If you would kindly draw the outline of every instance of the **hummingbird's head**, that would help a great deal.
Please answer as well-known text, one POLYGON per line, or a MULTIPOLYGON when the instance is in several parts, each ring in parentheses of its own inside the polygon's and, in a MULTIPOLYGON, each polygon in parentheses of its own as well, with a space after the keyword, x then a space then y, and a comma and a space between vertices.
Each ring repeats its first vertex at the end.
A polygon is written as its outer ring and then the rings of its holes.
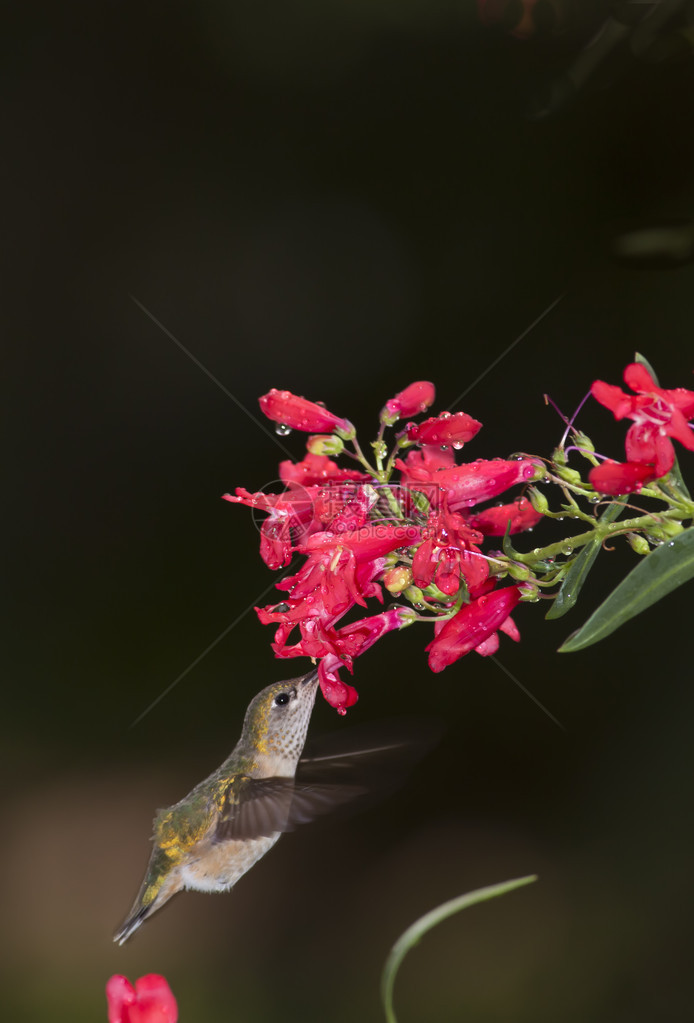
POLYGON ((286 761, 293 773, 304 746, 310 718, 318 687, 318 674, 315 669, 306 675, 272 684, 261 691, 250 703, 244 721, 242 741, 251 745, 258 754, 273 761, 272 773, 282 773, 282 761, 286 761))

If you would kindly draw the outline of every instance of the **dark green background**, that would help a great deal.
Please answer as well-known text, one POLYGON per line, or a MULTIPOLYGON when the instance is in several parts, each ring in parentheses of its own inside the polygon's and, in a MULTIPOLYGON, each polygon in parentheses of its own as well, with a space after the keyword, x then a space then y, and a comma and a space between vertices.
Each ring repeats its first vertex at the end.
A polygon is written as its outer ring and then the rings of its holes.
MULTIPOLYGON (((503 638, 499 660, 564 724, 561 731, 496 665, 473 654, 434 677, 425 664, 426 628, 388 637, 357 664, 355 721, 412 713, 443 716, 450 731, 408 785, 380 808, 289 836, 227 896, 182 895, 122 950, 110 943, 142 877, 153 809, 176 800, 227 755, 251 695, 287 670, 270 655, 270 634, 250 613, 133 729, 131 722, 271 585, 250 513, 218 499, 237 484, 257 489, 275 478, 280 449, 129 299, 134 294, 247 409, 271 386, 292 388, 355 420, 368 443, 382 402, 415 378, 432 379, 445 409, 563 292, 563 301, 458 406, 486 424, 466 453, 472 458, 551 450, 563 430, 544 393, 570 413, 597 376, 616 383, 636 348, 651 358, 665 386, 691 386, 694 266, 643 271, 610 260, 610 239, 627 224, 694 215, 694 59, 652 64, 621 54, 593 87, 553 118, 532 122, 524 113, 532 97, 567 66, 610 7, 594 0, 571 31, 522 42, 480 26, 472 1, 184 2, 26 6, 3 18, 3 333, 5 339, 6 589, 3 725, 3 1002, 12 1021, 105 1020, 104 985, 110 973, 164 972, 178 997, 183 1022, 378 1021, 378 975, 392 940, 421 912, 472 887, 538 871, 541 883, 450 920, 410 955, 395 990, 402 1021, 644 1021, 687 1018, 691 1006, 692 800, 691 590, 686 587, 589 652, 559 656, 554 651, 636 559, 629 551, 604 555, 571 618, 546 624, 540 605, 519 608, 520 645, 503 638)), ((579 420, 605 453, 620 458, 623 430, 595 405, 579 420)), ((347 726, 321 701, 311 725, 316 733, 347 726)), ((283 442, 299 459, 303 443, 295 433, 283 442)), ((692 480, 693 456, 682 453, 683 474, 692 480)))

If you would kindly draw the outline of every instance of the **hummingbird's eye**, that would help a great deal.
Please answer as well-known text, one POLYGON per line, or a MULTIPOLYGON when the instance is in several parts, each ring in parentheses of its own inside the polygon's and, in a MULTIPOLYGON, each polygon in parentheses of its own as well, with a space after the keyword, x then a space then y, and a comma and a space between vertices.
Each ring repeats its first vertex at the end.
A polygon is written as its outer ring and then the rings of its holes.
POLYGON ((274 700, 274 704, 277 706, 286 706, 291 700, 292 696, 296 696, 296 690, 292 690, 279 693, 274 700))

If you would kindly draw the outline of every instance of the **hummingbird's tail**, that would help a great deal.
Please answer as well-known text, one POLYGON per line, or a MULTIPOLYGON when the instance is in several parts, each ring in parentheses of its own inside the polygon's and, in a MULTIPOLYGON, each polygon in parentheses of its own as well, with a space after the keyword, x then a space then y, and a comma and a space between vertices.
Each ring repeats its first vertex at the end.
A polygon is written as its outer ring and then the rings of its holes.
POLYGON ((147 886, 145 883, 130 912, 122 925, 114 935, 113 941, 121 945, 155 912, 159 909, 180 889, 180 885, 169 884, 161 887, 159 891, 150 901, 144 902, 142 897, 147 895, 147 886))
POLYGON ((122 945, 141 925, 148 916, 158 907, 155 903, 148 906, 140 906, 132 911, 126 919, 123 924, 114 935, 114 942, 122 945))

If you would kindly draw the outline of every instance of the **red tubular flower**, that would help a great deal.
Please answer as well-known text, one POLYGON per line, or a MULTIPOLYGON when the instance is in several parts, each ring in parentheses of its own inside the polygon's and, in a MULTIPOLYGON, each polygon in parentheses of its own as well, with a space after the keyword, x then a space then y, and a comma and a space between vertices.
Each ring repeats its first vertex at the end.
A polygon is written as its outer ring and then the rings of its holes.
POLYGON ((657 479, 667 474, 674 464, 675 454, 670 438, 674 438, 690 450, 694 450, 694 436, 688 422, 694 415, 694 392, 682 388, 664 389, 657 386, 648 370, 642 364, 632 363, 624 370, 624 382, 638 394, 628 395, 618 387, 599 380, 594 382, 591 388, 592 395, 613 413, 616 419, 631 418, 634 422, 627 432, 626 447, 627 462, 653 466, 651 479, 657 479))
POLYGON ((486 536, 504 536, 510 524, 510 533, 512 534, 531 529, 541 520, 542 514, 534 509, 530 501, 523 496, 511 503, 483 510, 468 519, 468 524, 481 532, 486 536))
POLYGON ((448 412, 443 412, 438 416, 427 420, 420 424, 407 423, 407 439, 425 445, 450 445, 457 449, 474 437, 482 426, 480 422, 463 412, 452 414, 448 412))
POLYGON ((538 473, 538 467, 532 462, 526 459, 508 460, 501 459, 485 460, 480 459, 467 464, 437 471, 434 475, 433 482, 446 497, 448 508, 454 512, 497 496, 515 484, 533 479, 538 473))
POLYGON ((505 460, 501 459, 485 460, 480 459, 458 466, 453 463, 453 456, 450 450, 439 452, 440 458, 436 456, 434 448, 428 448, 419 453, 410 452, 405 462, 399 459, 394 463, 401 473, 402 483, 406 488, 423 493, 434 509, 438 509, 445 494, 447 509, 458 511, 497 496, 513 485, 531 480, 540 474, 541 468, 528 459, 505 460))
POLYGON ((109 1023, 177 1023, 178 1017, 177 1003, 164 976, 149 974, 138 979, 134 988, 125 976, 119 975, 112 976, 107 983, 106 990, 109 1023))
POLYGON ((353 425, 346 419, 339 418, 322 406, 287 391, 280 391, 274 388, 259 399, 260 408, 266 417, 287 427, 310 433, 336 433, 341 436, 352 438, 355 433, 353 425))
POLYGON ((646 484, 658 478, 652 466, 635 462, 620 463, 608 459, 599 466, 589 470, 589 480, 594 489, 602 493, 616 496, 637 492, 646 484))
POLYGON ((419 381, 410 385, 387 402, 381 413, 381 419, 391 425, 399 418, 404 416, 408 417, 420 414, 430 407, 435 398, 435 386, 429 381, 419 381))
POLYGON ((463 605, 454 617, 443 623, 436 636, 426 648, 429 653, 429 665, 432 671, 439 672, 452 663, 472 650, 479 649, 481 653, 493 652, 483 646, 497 630, 504 625, 509 615, 520 599, 520 589, 516 586, 511 586, 480 596, 469 604, 463 605))

